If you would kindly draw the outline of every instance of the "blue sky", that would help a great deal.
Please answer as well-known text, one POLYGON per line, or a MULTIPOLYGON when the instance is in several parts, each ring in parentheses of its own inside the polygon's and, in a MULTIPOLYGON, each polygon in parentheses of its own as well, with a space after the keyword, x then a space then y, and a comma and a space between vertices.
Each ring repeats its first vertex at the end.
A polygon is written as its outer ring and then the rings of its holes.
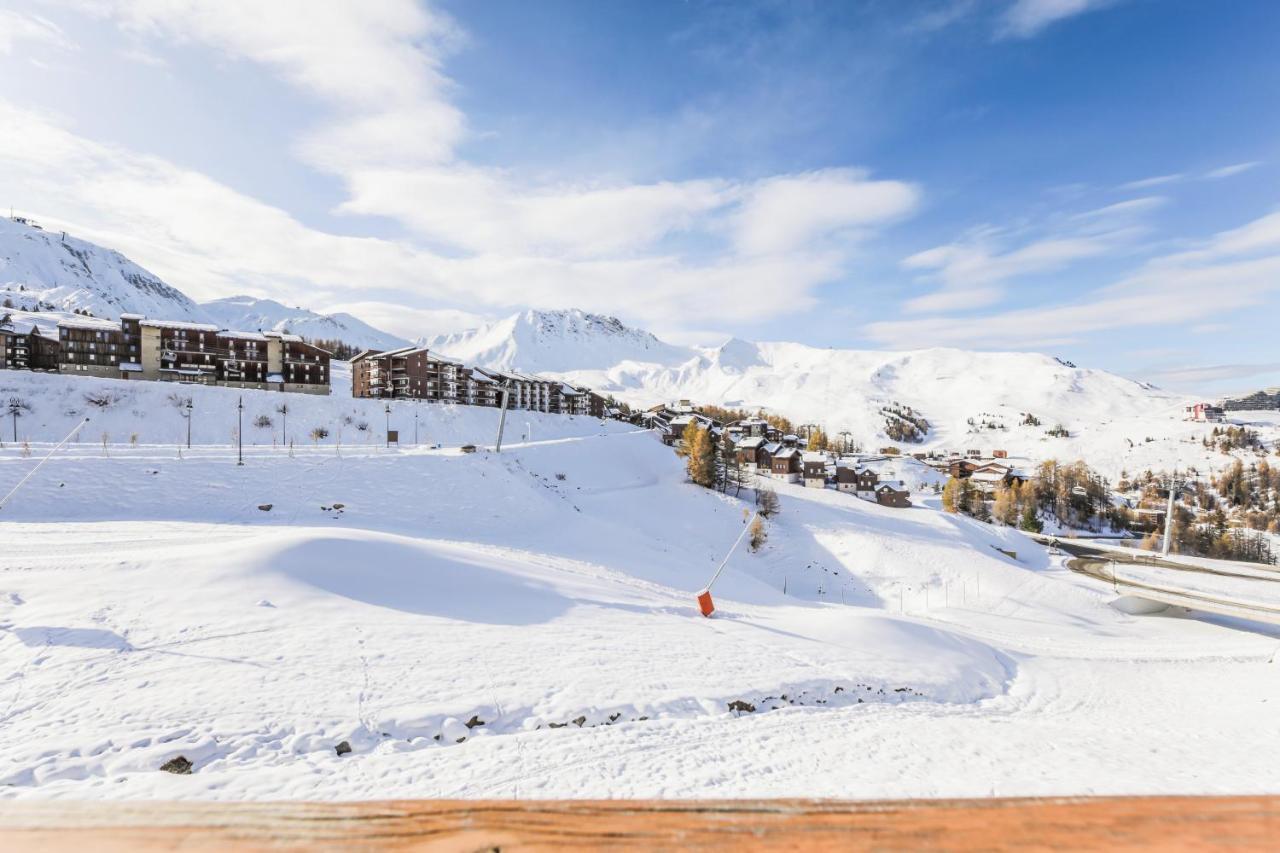
POLYGON ((1280 384, 1280 354, 1271 337, 1280 313, 1280 63, 1274 55, 1280 4, 1239 0, 952 0, 860 3, 369 0, 353 3, 162 0, 0 0, 0 173, 1 203, 120 249, 198 299, 247 293, 322 310, 347 310, 408 337, 457 329, 525 307, 602 310, 679 342, 715 344, 730 335, 828 346, 903 349, 935 345, 1040 350, 1170 387, 1211 393, 1280 384))

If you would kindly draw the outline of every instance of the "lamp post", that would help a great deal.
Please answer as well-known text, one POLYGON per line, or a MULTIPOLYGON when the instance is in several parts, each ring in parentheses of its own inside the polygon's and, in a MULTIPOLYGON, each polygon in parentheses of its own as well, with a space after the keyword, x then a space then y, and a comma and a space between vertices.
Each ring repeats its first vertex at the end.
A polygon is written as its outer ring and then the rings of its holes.
POLYGON ((191 449, 191 425, 193 410, 193 402, 189 397, 185 404, 185 414, 187 433, 186 443, 187 449, 191 449))
POLYGON ((243 398, 240 397, 238 403, 238 428, 237 432, 238 452, 238 466, 244 466, 243 457, 243 398))
POLYGON ((415 407, 414 416, 414 443, 415 447, 418 446, 419 441, 418 434, 419 436, 418 429, 419 412, 415 407))
POLYGON ((8 404, 8 413, 12 416, 13 430, 13 441, 16 445, 18 439, 17 424, 17 420, 21 413, 22 404, 20 400, 15 397, 10 400, 8 404))
POLYGON ((282 446, 288 446, 287 429, 287 416, 289 409, 287 403, 282 403, 276 410, 282 417, 282 446))
POLYGON ((386 419, 386 446, 389 450, 389 418, 391 411, 389 403, 386 403, 384 408, 386 419))

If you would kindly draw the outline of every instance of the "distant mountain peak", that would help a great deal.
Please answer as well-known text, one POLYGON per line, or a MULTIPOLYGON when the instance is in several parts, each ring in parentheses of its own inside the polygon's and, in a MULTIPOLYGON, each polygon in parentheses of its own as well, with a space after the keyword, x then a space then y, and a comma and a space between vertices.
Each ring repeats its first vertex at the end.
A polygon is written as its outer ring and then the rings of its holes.
POLYGON ((28 223, 0 217, 0 300, 7 299, 20 308, 54 309, 70 312, 86 310, 98 317, 117 320, 120 313, 132 312, 175 319, 207 321, 207 317, 196 303, 180 291, 118 252, 60 232, 45 231, 28 223))
POLYGON ((500 369, 560 373, 630 361, 668 365, 681 363, 697 356, 696 352, 667 344, 648 331, 629 327, 616 317, 574 309, 548 310, 528 309, 480 327, 456 334, 435 336, 421 341, 429 348, 470 363, 500 369))

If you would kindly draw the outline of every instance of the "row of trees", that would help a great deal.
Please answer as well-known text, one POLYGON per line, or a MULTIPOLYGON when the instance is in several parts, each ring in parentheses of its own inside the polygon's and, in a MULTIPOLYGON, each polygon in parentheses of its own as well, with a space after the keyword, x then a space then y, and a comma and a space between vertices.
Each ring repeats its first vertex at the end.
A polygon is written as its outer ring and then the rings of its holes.
POLYGON ((984 521, 994 522, 1035 532, 1043 529, 1043 518, 1053 518, 1063 527, 1100 531, 1107 529, 1125 529, 1125 519, 1113 504, 1108 481, 1081 461, 1067 464, 1048 459, 1039 465, 1033 478, 996 487, 991 497, 968 479, 950 478, 941 492, 944 511, 966 514, 984 521))

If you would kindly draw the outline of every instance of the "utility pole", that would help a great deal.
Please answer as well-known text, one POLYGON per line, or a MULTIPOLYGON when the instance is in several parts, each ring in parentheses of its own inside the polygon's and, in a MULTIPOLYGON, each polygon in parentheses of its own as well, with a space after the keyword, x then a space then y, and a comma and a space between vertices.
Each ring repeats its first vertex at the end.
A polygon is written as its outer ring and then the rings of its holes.
POLYGON ((510 381, 503 383, 503 389, 499 422, 496 442, 495 447, 495 452, 500 454, 505 424, 506 414, 508 405, 510 389, 510 381))
POLYGON ((238 450, 238 466, 243 466, 243 398, 240 397, 238 403, 238 428, 237 432, 238 450))
POLYGON ((1175 475, 1170 477, 1169 484, 1169 492, 1166 513, 1165 527, 1162 546, 1162 556, 1168 556, 1170 549, 1175 496, 1178 485, 1175 471, 1175 475))

